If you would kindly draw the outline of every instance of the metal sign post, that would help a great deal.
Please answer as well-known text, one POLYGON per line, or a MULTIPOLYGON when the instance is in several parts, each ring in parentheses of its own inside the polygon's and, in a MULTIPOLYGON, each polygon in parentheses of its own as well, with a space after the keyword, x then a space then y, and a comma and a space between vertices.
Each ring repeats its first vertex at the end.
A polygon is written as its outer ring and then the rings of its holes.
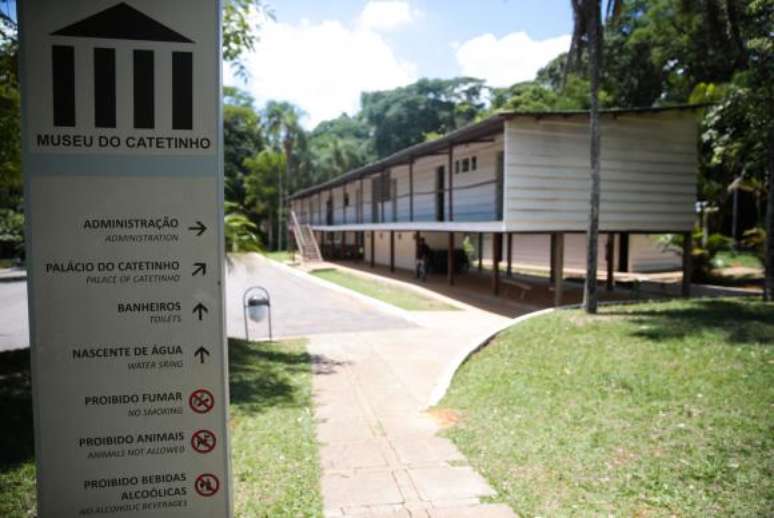
POLYGON ((224 309, 224 264, 220 18, 219 0, 27 0, 19 2, 23 115, 23 155, 27 225, 27 246, 39 516, 43 517, 106 516, 224 517, 232 515, 227 426, 228 401, 224 309))

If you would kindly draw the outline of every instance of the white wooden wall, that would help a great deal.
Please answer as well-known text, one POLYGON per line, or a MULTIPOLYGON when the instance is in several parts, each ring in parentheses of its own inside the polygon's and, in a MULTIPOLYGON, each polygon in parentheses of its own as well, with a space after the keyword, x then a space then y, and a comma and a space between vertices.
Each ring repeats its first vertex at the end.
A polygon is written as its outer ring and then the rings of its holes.
MULTIPOLYGON (((694 220, 694 203, 696 199, 697 149, 697 125, 693 113, 672 112, 621 117, 616 120, 605 116, 602 123, 601 190, 600 229, 605 230, 639 230, 670 231, 691 230, 694 220)), ((509 230, 543 231, 558 230, 583 230, 586 226, 589 198, 589 134, 587 121, 579 117, 559 120, 553 118, 537 121, 531 118, 518 118, 507 122, 505 132, 506 145, 505 212, 509 230)))

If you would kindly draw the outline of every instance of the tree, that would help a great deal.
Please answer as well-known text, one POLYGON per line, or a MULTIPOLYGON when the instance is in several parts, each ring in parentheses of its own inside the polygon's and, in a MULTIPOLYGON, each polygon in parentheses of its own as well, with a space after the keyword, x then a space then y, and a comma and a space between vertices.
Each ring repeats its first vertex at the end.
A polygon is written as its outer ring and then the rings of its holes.
POLYGON ((387 91, 368 92, 361 94, 362 115, 366 122, 373 127, 373 138, 374 148, 378 157, 382 158, 399 150, 422 141, 426 134, 435 133, 445 134, 474 121, 478 115, 484 108, 482 97, 484 87, 482 80, 468 77, 461 77, 448 80, 434 79, 422 79, 413 84, 387 91))
POLYGON ((244 163, 245 159, 256 156, 264 147, 260 123, 260 118, 253 107, 253 98, 248 94, 232 87, 224 87, 224 109, 223 113, 225 197, 229 201, 236 203, 245 214, 250 215, 252 211, 246 200, 245 177, 247 173, 244 163))
POLYGON ((274 19, 274 14, 270 7, 262 0, 225 0, 223 8, 223 28, 222 45, 223 59, 231 64, 238 76, 245 78, 248 74, 246 68, 240 59, 245 52, 253 50, 257 41, 261 22, 267 19, 274 19))
POLYGON ((264 223, 258 226, 261 233, 267 237, 267 243, 275 243, 275 222, 279 212, 278 180, 286 169, 286 160, 283 152, 269 148, 262 151, 255 156, 245 159, 243 165, 246 171, 245 182, 246 202, 253 210, 258 220, 264 223))
POLYGON ((303 113, 300 109, 288 102, 269 101, 263 111, 264 128, 268 141, 275 150, 281 150, 285 154, 286 167, 284 172, 278 172, 277 238, 277 249, 284 250, 285 218, 285 201, 286 191, 283 185, 283 177, 289 180, 294 165, 297 165, 294 159, 294 152, 297 143, 301 142, 305 143, 305 134, 300 125, 300 119, 303 113))
MULTIPOLYGON (((599 124, 599 96, 603 59, 603 48, 604 40, 601 16, 601 0, 571 0, 574 18, 574 27, 568 59, 568 66, 574 61, 579 61, 584 49, 588 48, 589 58, 590 92, 590 123, 591 143, 590 150, 591 172, 590 206, 587 236, 587 259, 583 306, 586 312, 593 314, 597 312, 598 299, 597 290, 597 269, 600 192, 600 150, 601 138, 599 124)), ((622 0, 608 0, 607 7, 608 17, 615 16, 620 12, 622 0)))

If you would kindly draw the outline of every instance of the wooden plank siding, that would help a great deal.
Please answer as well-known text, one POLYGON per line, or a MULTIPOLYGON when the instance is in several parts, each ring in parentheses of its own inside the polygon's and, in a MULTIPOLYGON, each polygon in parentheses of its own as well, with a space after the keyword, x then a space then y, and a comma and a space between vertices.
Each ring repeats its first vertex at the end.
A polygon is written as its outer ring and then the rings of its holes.
MULTIPOLYGON (((600 230, 618 230, 677 231, 693 228, 696 193, 697 153, 695 118, 689 114, 661 113, 634 117, 604 118, 602 122, 601 191, 600 230)), ((540 120, 517 118, 505 123, 505 217, 507 231, 584 231, 587 224, 589 192, 589 146, 588 125, 584 119, 540 120)))

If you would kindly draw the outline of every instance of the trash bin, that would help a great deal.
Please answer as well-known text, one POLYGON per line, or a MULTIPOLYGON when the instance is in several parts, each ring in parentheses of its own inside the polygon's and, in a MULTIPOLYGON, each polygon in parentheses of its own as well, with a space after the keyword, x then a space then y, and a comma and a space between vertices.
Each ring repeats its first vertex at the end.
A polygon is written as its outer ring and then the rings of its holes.
POLYGON ((247 302, 247 309, 250 320, 257 322, 261 322, 267 317, 269 302, 267 298, 260 296, 251 296, 247 302))

